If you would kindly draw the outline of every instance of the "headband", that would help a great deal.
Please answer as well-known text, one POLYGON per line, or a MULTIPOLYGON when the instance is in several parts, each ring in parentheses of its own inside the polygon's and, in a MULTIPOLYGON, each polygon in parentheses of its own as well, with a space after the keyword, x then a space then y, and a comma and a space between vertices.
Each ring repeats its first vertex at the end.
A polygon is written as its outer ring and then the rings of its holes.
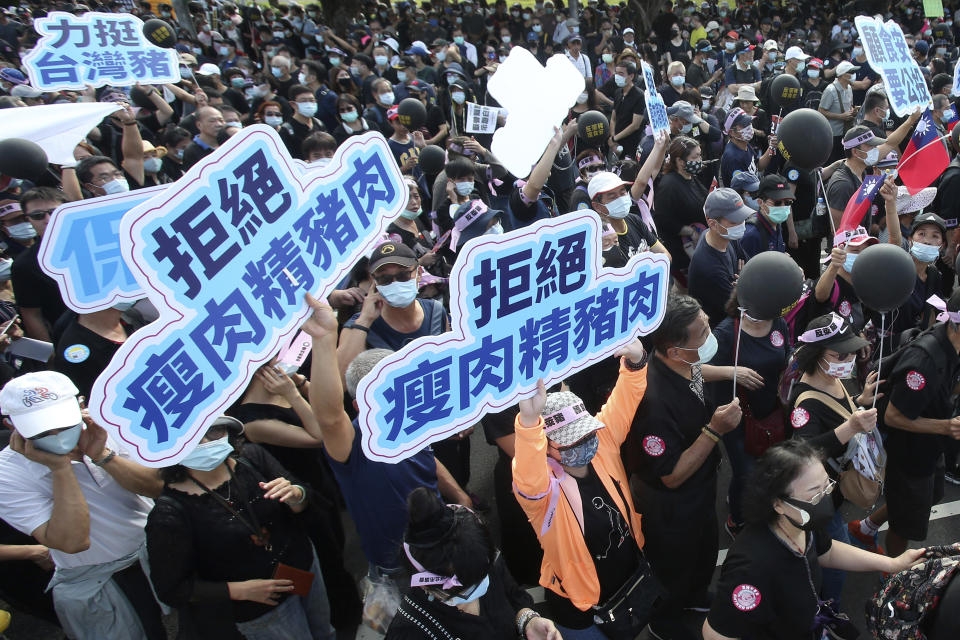
POLYGON ((428 571, 411 555, 409 543, 404 542, 403 547, 407 557, 418 573, 412 574, 410 583, 411 587, 423 587, 440 585, 441 589, 446 590, 453 587, 462 586, 457 576, 442 576, 428 571))
POLYGON ((469 209, 454 222, 454 226, 451 233, 450 242, 450 250, 456 251, 459 239, 461 233, 481 216, 488 211, 488 208, 482 200, 477 199, 472 201, 469 209))
POLYGON ((843 141, 842 145, 845 150, 851 149, 869 141, 876 137, 874 133, 869 130, 851 139, 843 141))
POLYGON ((7 204, 0 207, 0 217, 7 215, 14 212, 22 211, 21 207, 19 202, 12 202, 7 204))
POLYGON ((747 115, 743 110, 738 107, 732 109, 726 118, 724 127, 726 132, 730 131, 737 118, 738 118, 742 115, 747 115))
POLYGON ((545 433, 549 433, 564 426, 568 425, 590 415, 583 402, 577 404, 567 406, 560 410, 544 417, 545 433))
POLYGON ((834 238, 833 245, 834 247, 838 247, 849 242, 862 238, 865 240, 870 237, 869 235, 864 227, 859 226, 854 229, 850 229, 843 231, 837 232, 834 238))
POLYGON ((473 150, 468 149, 457 143, 452 142, 448 144, 448 150, 455 152, 469 158, 478 155, 473 150))
POLYGON ((798 341, 808 344, 829 339, 841 333, 845 326, 845 321, 842 317, 835 313, 831 313, 831 323, 827 326, 808 330, 799 336, 798 341))
POLYGON ((603 160, 599 156, 595 155, 591 155, 582 159, 578 164, 578 169, 582 170, 587 166, 595 163, 599 163, 603 164, 603 160))
POLYGON ((938 314, 936 319, 941 322, 950 321, 956 323, 960 323, 960 311, 951 311, 947 310, 945 302, 939 297, 933 294, 926 302, 942 313, 938 314))

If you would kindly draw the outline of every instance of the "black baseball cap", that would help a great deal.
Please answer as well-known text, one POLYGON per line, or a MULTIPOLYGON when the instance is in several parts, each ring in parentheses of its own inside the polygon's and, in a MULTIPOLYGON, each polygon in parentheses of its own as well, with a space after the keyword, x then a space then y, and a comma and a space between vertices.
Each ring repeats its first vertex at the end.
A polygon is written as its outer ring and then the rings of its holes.
POLYGON ((389 241, 378 246, 371 255, 368 264, 368 272, 371 274, 375 273, 379 268, 388 264, 392 264, 404 267, 411 267, 419 263, 412 249, 401 243, 389 241))
POLYGON ((763 177, 760 181, 759 186, 757 191, 760 196, 774 201, 788 199, 793 200, 795 197, 789 186, 788 180, 783 176, 776 174, 771 174, 763 177))
POLYGON ((946 221, 936 214, 931 212, 927 212, 916 216, 913 221, 910 231, 911 235, 921 226, 927 224, 934 225, 938 227, 946 241, 946 221))

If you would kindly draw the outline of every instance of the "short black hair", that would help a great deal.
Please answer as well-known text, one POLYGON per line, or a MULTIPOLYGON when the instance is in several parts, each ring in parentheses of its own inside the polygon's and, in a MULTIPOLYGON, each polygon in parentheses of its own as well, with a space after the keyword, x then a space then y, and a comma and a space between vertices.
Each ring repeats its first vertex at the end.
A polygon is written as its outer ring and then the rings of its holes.
POLYGON ((743 512, 746 521, 751 524, 772 524, 779 517, 774 508, 774 502, 788 495, 789 487, 801 473, 804 467, 812 461, 822 461, 823 457, 821 452, 803 439, 790 439, 771 447, 760 457, 749 480, 745 486, 743 494, 743 512))
POLYGON ((688 295, 676 294, 671 294, 668 299, 663 320, 658 328, 652 335, 653 345, 657 352, 664 354, 667 349, 686 343, 689 339, 689 326, 698 318, 701 311, 701 304, 688 295))
POLYGON ((119 168, 114 160, 106 156, 90 156, 78 162, 75 169, 78 180, 81 184, 88 183, 92 177, 92 169, 97 165, 105 163, 111 164, 115 169, 119 168))
POLYGON ((316 150, 323 151, 335 151, 338 145, 335 138, 330 133, 319 131, 311 134, 303 140, 301 147, 302 152, 305 157, 309 157, 312 152, 316 150))
POLYGON ((881 91, 876 91, 872 92, 868 92, 862 107, 862 112, 867 113, 878 107, 883 103, 887 102, 887 98, 881 91))
POLYGON ((469 177, 473 180, 476 168, 473 162, 469 159, 462 156, 449 159, 444 168, 447 178, 452 179, 464 178, 469 177))
POLYGON ((314 95, 313 91, 308 87, 304 85, 300 84, 293 84, 288 90, 288 98, 291 102, 296 101, 297 97, 304 94, 309 94, 312 96, 314 95))

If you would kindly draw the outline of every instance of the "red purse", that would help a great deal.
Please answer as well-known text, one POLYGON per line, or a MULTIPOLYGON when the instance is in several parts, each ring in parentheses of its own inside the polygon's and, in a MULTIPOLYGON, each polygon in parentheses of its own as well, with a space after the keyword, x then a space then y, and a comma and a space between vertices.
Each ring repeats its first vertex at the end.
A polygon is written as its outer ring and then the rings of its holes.
MULTIPOLYGON (((740 399, 744 425, 744 448, 746 453, 754 457, 759 457, 771 446, 783 441, 785 437, 786 414, 778 398, 775 410, 767 416, 761 419, 756 418, 753 414, 746 399, 738 393, 740 399)), ((738 318, 734 323, 736 336, 735 353, 738 351, 740 338, 740 323, 738 318)))

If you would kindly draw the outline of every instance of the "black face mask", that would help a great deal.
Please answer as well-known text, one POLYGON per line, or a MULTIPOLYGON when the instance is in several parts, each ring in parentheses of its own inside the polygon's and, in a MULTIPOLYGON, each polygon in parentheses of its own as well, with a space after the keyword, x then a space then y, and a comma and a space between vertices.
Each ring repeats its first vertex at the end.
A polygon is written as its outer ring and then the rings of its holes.
POLYGON ((702 160, 695 160, 689 161, 689 160, 685 162, 685 168, 686 172, 694 176, 698 175, 701 173, 703 166, 702 160))
POLYGON ((787 520, 796 527, 805 531, 810 531, 823 528, 830 522, 834 515, 835 511, 833 501, 831 495, 824 495, 816 505, 790 497, 783 497, 782 500, 786 503, 800 510, 806 517, 804 522, 799 522, 795 520, 788 515, 784 514, 787 520))
POLYGON ((338 80, 338 84, 343 87, 349 87, 352 81, 350 78, 339 78, 338 80))

